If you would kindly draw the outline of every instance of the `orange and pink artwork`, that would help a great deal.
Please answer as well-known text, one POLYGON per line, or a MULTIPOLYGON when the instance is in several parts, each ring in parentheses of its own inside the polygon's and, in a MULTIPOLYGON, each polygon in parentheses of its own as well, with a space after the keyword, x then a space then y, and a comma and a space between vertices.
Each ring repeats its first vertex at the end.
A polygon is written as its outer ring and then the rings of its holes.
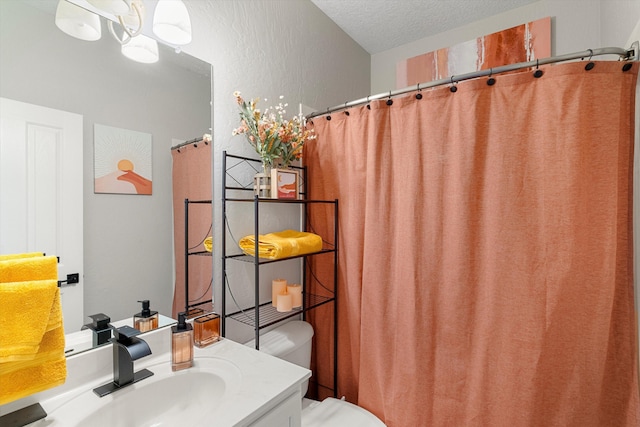
POLYGON ((289 169, 272 169, 271 174, 271 180, 272 190, 271 194, 272 198, 283 199, 296 199, 299 197, 298 190, 298 175, 297 171, 289 169))
POLYGON ((396 71, 396 84, 398 89, 422 83, 449 78, 453 76, 510 64, 530 61, 551 56, 551 17, 541 19, 507 29, 446 48, 440 49, 397 62, 396 71))
POLYGON ((129 194, 152 195, 152 134, 117 128, 103 125, 94 124, 94 193, 129 194))

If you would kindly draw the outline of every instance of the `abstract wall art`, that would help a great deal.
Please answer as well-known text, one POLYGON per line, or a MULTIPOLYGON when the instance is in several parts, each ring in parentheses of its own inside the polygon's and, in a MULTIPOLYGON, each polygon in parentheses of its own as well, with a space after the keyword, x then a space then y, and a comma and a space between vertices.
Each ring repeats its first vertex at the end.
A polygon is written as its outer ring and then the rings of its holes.
POLYGON ((398 62, 396 68, 396 85, 398 89, 422 83, 449 78, 453 76, 510 64, 530 61, 551 56, 551 17, 541 19, 500 31, 449 47, 440 49, 410 58, 398 62))
POLYGON ((152 195, 152 134, 117 128, 99 124, 94 124, 94 193, 127 194, 152 195))

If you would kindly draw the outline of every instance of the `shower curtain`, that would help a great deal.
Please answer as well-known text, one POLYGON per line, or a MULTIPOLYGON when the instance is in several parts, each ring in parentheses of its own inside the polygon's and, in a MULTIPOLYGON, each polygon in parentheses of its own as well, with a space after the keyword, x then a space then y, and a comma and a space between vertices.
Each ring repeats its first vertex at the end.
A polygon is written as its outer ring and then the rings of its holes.
MULTIPOLYGON (((381 101, 311 120, 319 138, 305 147, 310 199, 340 199, 338 313, 338 394, 378 415, 390 427, 423 426, 640 426, 636 330, 632 278, 632 210, 633 110, 638 62, 625 72, 621 62, 598 61, 589 72, 582 61, 543 67, 544 75, 535 79, 530 71, 499 75, 492 86, 483 78, 458 83, 456 93, 444 86, 392 100, 392 106, 381 101)), ((315 328, 313 365, 318 383, 332 385, 333 354, 329 306, 324 306, 308 315, 315 328)), ((320 283, 331 283, 319 258, 310 265, 318 279, 312 283, 311 292, 325 293, 320 283)), ((318 231, 331 228, 331 220, 322 212, 309 216, 309 225, 318 231)))
MULTIPOLYGON (((172 169, 173 196, 175 272, 176 273, 172 313, 173 318, 177 318, 177 313, 185 311, 185 199, 194 200, 212 200, 212 178, 211 145, 200 141, 195 144, 190 144, 172 150, 173 170, 172 169)), ((212 300, 212 259, 208 256, 190 256, 189 261, 189 298, 190 304, 212 300)), ((189 204, 189 238, 188 247, 191 252, 204 251, 203 242, 212 233, 212 204, 189 204)), ((205 308, 213 309, 210 305, 205 308)))

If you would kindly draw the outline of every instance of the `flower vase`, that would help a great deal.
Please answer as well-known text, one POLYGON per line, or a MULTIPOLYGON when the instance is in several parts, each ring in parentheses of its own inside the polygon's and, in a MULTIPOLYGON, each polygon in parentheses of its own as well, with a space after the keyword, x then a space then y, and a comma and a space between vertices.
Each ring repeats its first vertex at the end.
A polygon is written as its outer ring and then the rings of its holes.
POLYGON ((254 195, 260 198, 271 198, 271 174, 270 167, 266 165, 263 165, 263 172, 256 173, 254 176, 254 195))

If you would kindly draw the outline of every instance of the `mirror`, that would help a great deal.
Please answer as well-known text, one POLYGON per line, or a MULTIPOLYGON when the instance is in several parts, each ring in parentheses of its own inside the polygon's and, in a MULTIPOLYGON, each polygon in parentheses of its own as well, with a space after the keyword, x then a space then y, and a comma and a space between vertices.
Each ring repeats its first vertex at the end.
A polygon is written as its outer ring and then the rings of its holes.
MULTIPOLYGON (((79 331, 68 333, 65 336, 65 355, 68 356, 74 355, 93 348, 101 344, 105 339, 98 340, 96 337, 96 332, 90 329, 83 329, 79 331)), ((164 328, 176 324, 176 320, 163 315, 158 315, 158 329, 164 328)), ((109 323, 117 329, 122 326, 133 326, 133 322, 132 319, 125 319, 109 323)), ((113 335, 110 329, 107 333, 107 337, 112 337, 113 335)))
MULTIPOLYGON (((79 114, 83 116, 82 180, 83 184, 83 261, 80 267, 84 290, 84 304, 81 308, 83 323, 90 323, 89 314, 104 313, 114 320, 131 319, 140 309, 139 300, 151 300, 151 309, 165 315, 171 315, 174 278, 171 147, 177 143, 194 139, 211 132, 211 65, 160 44, 160 62, 153 64, 144 64, 131 61, 120 53, 120 44, 111 37, 102 17, 102 38, 94 42, 78 40, 62 32, 55 26, 54 17, 57 0, 26 0, 18 2, 0 2, 0 97, 79 114), (118 194, 95 194, 94 189, 94 128, 96 124, 152 134, 152 195, 118 194)), ((79 332, 78 328, 71 331, 65 328, 67 333, 79 332)))

